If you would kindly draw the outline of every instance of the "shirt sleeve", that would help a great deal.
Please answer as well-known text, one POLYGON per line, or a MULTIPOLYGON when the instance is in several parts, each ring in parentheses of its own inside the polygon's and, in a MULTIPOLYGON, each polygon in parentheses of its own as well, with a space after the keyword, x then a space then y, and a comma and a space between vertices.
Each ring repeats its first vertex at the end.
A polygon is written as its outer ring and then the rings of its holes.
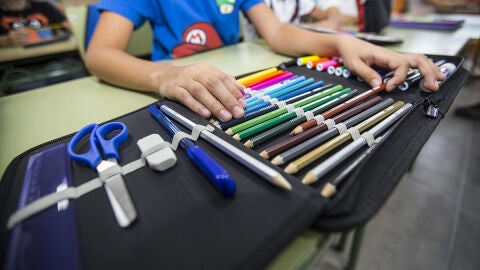
POLYGON ((299 3, 300 7, 299 12, 299 16, 303 16, 308 15, 312 13, 316 6, 316 3, 312 0, 300 0, 299 3))
POLYGON ((143 6, 146 6, 148 2, 150 5, 154 5, 156 1, 143 1, 121 0, 102 0, 97 4, 97 7, 100 12, 105 11, 110 11, 118 14, 124 17, 132 22, 136 28, 142 25, 145 21, 148 16, 149 15, 144 12, 150 10, 154 10, 154 8, 150 6, 149 8, 143 6))

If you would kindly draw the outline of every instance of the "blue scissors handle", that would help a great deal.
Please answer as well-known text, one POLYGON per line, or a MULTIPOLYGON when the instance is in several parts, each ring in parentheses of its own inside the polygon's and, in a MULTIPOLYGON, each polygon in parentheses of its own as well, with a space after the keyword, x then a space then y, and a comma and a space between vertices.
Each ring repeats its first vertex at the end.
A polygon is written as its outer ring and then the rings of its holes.
POLYGON ((102 159, 102 155, 100 152, 99 147, 101 147, 106 158, 114 158, 119 160, 118 148, 128 137, 128 130, 124 124, 120 122, 112 122, 100 126, 97 124, 89 124, 76 133, 68 145, 68 154, 75 160, 80 163, 89 165, 93 169, 95 169, 102 159), (90 133, 89 142, 89 148, 87 152, 79 154, 75 152, 75 149, 81 139, 90 133), (111 131, 119 130, 121 131, 110 139, 106 139, 106 137, 111 131))
POLYGON ((111 122, 98 127, 95 132, 98 141, 103 150, 103 154, 104 154, 106 158, 115 158, 116 160, 120 160, 120 157, 118 151, 119 146, 128 138, 128 130, 124 123, 118 122, 111 122), (107 140, 106 136, 110 133, 117 130, 120 130, 120 132, 111 138, 107 140))

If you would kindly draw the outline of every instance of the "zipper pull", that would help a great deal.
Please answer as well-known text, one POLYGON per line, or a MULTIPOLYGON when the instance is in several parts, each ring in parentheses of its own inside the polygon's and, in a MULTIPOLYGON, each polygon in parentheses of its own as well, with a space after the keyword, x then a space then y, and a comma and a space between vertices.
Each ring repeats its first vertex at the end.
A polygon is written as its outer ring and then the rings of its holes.
POLYGON ((438 105, 433 102, 428 98, 426 98, 423 103, 424 113, 425 116, 429 118, 433 118, 435 119, 442 115, 441 114, 439 111, 439 105, 438 105))

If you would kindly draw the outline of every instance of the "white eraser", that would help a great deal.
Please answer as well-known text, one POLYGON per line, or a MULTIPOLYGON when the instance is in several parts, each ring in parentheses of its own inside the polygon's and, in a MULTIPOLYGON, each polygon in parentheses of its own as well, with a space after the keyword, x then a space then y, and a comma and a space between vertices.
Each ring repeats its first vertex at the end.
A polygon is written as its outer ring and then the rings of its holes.
POLYGON ((148 164, 151 168, 158 171, 162 171, 166 170, 176 164, 177 159, 175 154, 171 148, 167 145, 159 134, 152 134, 137 141, 138 146, 145 157, 148 164))

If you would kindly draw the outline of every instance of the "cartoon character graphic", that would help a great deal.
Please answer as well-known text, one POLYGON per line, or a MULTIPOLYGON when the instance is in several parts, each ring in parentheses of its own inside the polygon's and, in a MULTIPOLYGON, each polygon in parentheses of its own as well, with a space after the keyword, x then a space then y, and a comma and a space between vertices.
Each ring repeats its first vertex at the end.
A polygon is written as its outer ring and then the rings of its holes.
POLYGON ((202 51, 209 50, 221 47, 223 44, 217 32, 214 27, 210 24, 205 22, 191 24, 183 33, 182 38, 182 43, 174 47, 172 51, 172 58, 177 58, 186 56, 194 54, 202 51))
POLYGON ((220 9, 220 12, 223 14, 229 14, 233 12, 234 8, 235 0, 217 0, 216 2, 220 9))

